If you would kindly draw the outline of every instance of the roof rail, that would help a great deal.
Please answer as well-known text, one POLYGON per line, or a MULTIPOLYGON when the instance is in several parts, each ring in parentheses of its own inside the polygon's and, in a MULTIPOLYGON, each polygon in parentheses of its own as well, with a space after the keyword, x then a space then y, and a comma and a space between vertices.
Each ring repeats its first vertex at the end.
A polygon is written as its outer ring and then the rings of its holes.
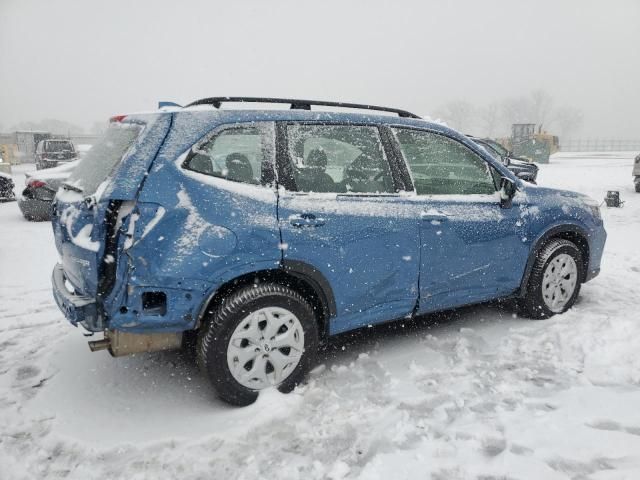
POLYGON ((407 111, 393 108, 370 105, 340 102, 323 101, 261 97, 210 97, 194 101, 186 106, 189 107, 199 105, 211 105, 216 108, 220 108, 221 104, 226 102, 239 103, 261 103, 290 104, 290 109, 311 110, 311 106, 324 106, 370 110, 393 113, 405 118, 415 118, 419 119, 422 117, 407 111))

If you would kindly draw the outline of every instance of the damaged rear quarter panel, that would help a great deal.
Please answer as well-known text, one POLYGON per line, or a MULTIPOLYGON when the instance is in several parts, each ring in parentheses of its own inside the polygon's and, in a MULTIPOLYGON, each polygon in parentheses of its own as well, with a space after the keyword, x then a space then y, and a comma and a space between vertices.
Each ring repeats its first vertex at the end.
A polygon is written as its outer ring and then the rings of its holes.
POLYGON ((268 268, 276 268, 280 264, 279 231, 276 214, 277 203, 275 188, 256 185, 242 184, 182 170, 181 161, 192 145, 219 124, 221 118, 201 111, 176 114, 171 131, 151 167, 152 174, 146 178, 135 208, 123 221, 121 231, 129 231, 130 235, 121 235, 119 249, 123 261, 119 262, 119 278, 127 278, 111 302, 110 328, 134 331, 180 331, 193 328, 204 302, 219 285, 242 274, 268 268), (167 312, 164 316, 144 315, 140 298, 143 291, 164 291, 167 295, 167 312), (127 306, 126 312, 120 309, 121 304, 127 306))

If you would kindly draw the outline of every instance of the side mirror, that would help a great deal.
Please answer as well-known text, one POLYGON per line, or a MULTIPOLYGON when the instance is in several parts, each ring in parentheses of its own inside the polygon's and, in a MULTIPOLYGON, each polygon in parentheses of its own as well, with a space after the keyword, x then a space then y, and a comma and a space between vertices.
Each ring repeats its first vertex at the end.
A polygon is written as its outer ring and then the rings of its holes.
POLYGON ((510 158, 507 156, 503 156, 505 157, 502 157, 503 164, 508 167, 510 164, 510 158))
POLYGON ((506 177, 502 177, 500 186, 501 186, 500 190, 501 208, 511 208, 512 204, 512 200, 515 195, 517 191, 517 187, 515 183, 510 179, 506 177))

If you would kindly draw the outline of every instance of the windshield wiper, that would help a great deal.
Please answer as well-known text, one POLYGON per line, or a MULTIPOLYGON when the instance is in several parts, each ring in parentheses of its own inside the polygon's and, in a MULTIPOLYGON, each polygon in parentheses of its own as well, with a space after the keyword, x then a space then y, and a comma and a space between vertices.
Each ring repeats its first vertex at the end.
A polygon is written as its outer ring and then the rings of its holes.
POLYGON ((74 185, 65 182, 61 184, 65 189, 73 191, 80 193, 83 193, 83 189, 74 185))

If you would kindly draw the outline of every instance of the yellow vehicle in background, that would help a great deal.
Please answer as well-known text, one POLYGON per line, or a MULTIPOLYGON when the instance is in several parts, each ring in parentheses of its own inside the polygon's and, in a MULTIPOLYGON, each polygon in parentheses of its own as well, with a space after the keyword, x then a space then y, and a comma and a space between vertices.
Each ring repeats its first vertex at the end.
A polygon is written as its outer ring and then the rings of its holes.
POLYGON ((559 136, 553 135, 541 130, 542 125, 538 127, 538 132, 536 132, 536 124, 513 124, 511 137, 498 140, 503 146, 514 154, 517 158, 539 163, 548 163, 550 155, 559 151, 559 136))

